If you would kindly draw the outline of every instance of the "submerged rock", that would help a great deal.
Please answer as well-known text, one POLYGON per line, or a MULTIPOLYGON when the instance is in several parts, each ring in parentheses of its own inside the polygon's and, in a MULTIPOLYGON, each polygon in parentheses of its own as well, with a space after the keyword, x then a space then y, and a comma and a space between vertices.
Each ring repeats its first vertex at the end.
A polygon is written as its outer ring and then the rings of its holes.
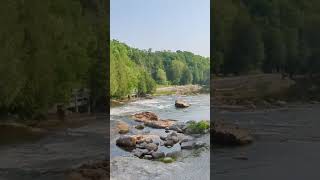
POLYGON ((129 125, 126 123, 122 121, 119 121, 117 124, 117 128, 120 130, 118 132, 121 134, 125 134, 129 132, 129 125))
POLYGON ((213 143, 214 143, 222 145, 243 145, 251 143, 253 141, 253 137, 250 135, 249 131, 245 129, 241 129, 235 125, 225 124, 220 121, 216 121, 218 122, 215 122, 212 133, 213 133, 213 143))
POLYGON ((185 149, 189 150, 193 149, 194 145, 194 142, 192 141, 187 141, 189 142, 185 142, 181 143, 181 149, 185 149))
POLYGON ((190 106, 190 104, 183 100, 176 100, 175 103, 175 107, 180 108, 186 108, 190 106))
POLYGON ((140 124, 140 125, 135 126, 135 128, 140 130, 144 129, 144 125, 140 124))
POLYGON ((174 159, 170 157, 166 157, 161 161, 165 163, 170 163, 174 162, 174 159))
POLYGON ((287 103, 288 102, 279 100, 275 102, 275 105, 283 107, 287 105, 287 103))

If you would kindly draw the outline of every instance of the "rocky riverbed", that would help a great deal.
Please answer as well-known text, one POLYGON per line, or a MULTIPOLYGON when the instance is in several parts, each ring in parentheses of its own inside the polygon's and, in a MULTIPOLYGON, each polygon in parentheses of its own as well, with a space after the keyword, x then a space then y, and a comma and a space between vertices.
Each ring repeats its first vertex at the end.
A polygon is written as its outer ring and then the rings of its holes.
POLYGON ((188 124, 196 124, 202 120, 209 120, 210 114, 209 107, 209 95, 196 95, 192 96, 177 97, 175 96, 162 96, 151 99, 132 102, 120 107, 111 108, 111 135, 110 139, 111 153, 111 160, 110 164, 111 174, 111 179, 157 179, 209 179, 210 173, 210 150, 209 152, 210 136, 208 131, 197 134, 191 133, 188 124), (178 98, 186 101, 190 106, 186 108, 175 108, 175 102, 178 98))

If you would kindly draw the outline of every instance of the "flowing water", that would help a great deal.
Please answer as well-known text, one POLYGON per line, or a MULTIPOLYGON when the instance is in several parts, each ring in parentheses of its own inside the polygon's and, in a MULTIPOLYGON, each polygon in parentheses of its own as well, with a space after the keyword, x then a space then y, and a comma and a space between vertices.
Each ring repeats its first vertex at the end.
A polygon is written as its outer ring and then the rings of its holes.
POLYGON ((0 144, 0 180, 57 180, 64 179, 65 171, 73 167, 80 165, 89 161, 100 160, 106 158, 107 138, 107 125, 106 116, 102 116, 95 120, 91 120, 87 125, 80 127, 57 131, 52 132, 47 136, 40 139, 27 140, 23 138, 19 143, 5 144, 0 144))
MULTIPOLYGON (((130 115, 138 112, 149 111, 156 113, 161 119, 172 119, 184 122, 191 120, 199 121, 202 120, 210 120, 210 94, 201 94, 199 95, 178 97, 174 95, 170 96, 161 96, 150 99, 146 99, 134 101, 122 106, 114 107, 110 109, 111 120, 110 124, 111 130, 110 128, 111 135, 110 139, 111 153, 111 179, 122 180, 137 180, 160 179, 182 179, 184 180, 189 179, 208 180, 210 175, 210 151, 207 149, 200 152, 182 152, 181 158, 178 158, 176 162, 169 164, 165 164, 161 162, 141 159, 132 156, 130 153, 119 148, 114 144, 119 135, 115 129, 116 123, 120 120, 125 122, 132 126, 140 123, 131 120, 130 115), (174 103, 177 98, 182 98, 191 104, 190 108, 182 109, 177 109, 174 107, 174 103)), ((155 129, 146 127, 143 131, 146 133, 155 134, 164 134, 164 129, 155 129)), ((209 144, 210 140, 209 135, 202 136, 200 140, 209 144)), ((133 127, 128 134, 133 134, 137 133, 133 127)))
POLYGON ((262 110, 251 112, 240 112, 214 111, 215 118, 238 124, 241 127, 250 129, 255 139, 254 143, 247 146, 235 148, 228 148, 214 147, 214 158, 213 167, 214 179, 223 180, 262 180, 279 179, 302 180, 300 179, 316 180, 320 179, 319 167, 320 157, 320 105, 316 105, 296 104, 286 108, 270 110, 262 110), (247 160, 234 159, 238 156, 244 156, 248 158, 247 160))

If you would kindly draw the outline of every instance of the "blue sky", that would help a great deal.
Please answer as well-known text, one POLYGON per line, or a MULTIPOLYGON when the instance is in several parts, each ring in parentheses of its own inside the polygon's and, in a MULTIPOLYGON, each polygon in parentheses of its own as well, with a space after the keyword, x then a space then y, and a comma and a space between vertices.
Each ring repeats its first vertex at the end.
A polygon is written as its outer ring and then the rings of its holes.
POLYGON ((152 48, 152 50, 168 50, 175 51, 177 50, 190 51, 197 54, 208 57, 210 56, 210 0, 111 0, 110 14, 111 18, 110 26, 111 30, 111 38, 116 39, 129 45, 137 48, 144 49, 152 48))

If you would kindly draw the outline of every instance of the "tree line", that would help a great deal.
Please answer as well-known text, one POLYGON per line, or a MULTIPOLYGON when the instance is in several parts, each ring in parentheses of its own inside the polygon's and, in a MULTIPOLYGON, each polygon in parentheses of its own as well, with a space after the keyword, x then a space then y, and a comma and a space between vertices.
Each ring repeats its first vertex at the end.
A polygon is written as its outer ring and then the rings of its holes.
POLYGON ((288 74, 292 76, 296 74, 307 74, 311 76, 316 73, 320 73, 320 33, 320 1, 314 0, 216 0, 213 5, 213 46, 214 50, 213 59, 213 73, 218 74, 236 74, 234 75, 262 72, 270 73, 275 72, 279 72, 288 74))
POLYGON ((107 78, 106 59, 107 55, 106 50, 107 35, 109 32, 106 22, 107 17, 106 4, 100 1, 86 0, 48 0, 44 1, 38 0, 2 0, 0 3, 0 22, 2 27, 0 30, 0 115, 5 115, 9 113, 19 115, 20 118, 43 118, 46 114, 49 108, 56 103, 68 103, 71 97, 72 89, 79 88, 87 88, 91 90, 91 103, 93 107, 101 102, 101 99, 106 100, 106 84, 107 78))
POLYGON ((116 40, 112 40, 110 47, 110 95, 117 98, 129 95, 135 93, 138 95, 143 95, 154 92, 157 84, 162 85, 175 85, 198 84, 204 85, 209 84, 210 70, 210 62, 209 58, 198 55, 185 51, 178 51, 174 52, 168 51, 157 51, 153 52, 151 49, 145 50, 129 47, 129 46, 116 40))

